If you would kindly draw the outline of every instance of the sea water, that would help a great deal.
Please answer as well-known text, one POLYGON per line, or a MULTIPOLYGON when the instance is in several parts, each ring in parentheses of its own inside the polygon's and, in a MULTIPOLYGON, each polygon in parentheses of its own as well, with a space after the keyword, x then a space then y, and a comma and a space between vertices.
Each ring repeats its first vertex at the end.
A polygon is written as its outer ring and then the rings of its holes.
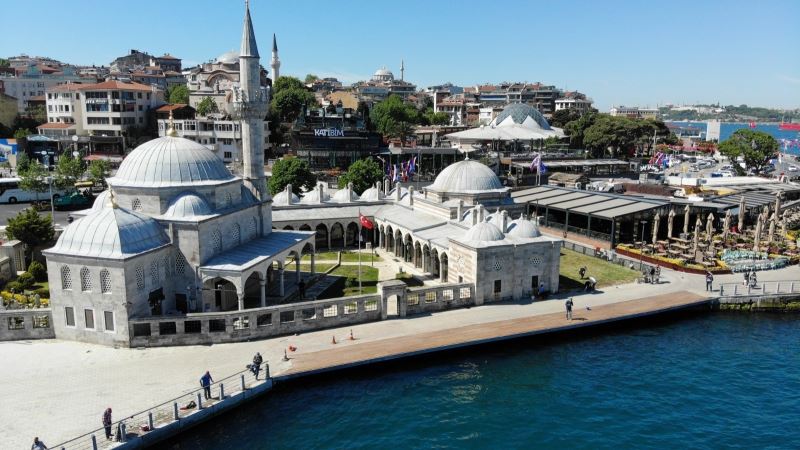
POLYGON ((499 449, 567 448, 588 449, 656 448, 685 448, 800 449, 800 317, 793 315, 730 313, 699 313, 640 327, 594 333, 575 338, 565 335, 485 347, 371 369, 364 368, 295 381, 235 411, 208 422, 162 447, 176 449, 499 449))

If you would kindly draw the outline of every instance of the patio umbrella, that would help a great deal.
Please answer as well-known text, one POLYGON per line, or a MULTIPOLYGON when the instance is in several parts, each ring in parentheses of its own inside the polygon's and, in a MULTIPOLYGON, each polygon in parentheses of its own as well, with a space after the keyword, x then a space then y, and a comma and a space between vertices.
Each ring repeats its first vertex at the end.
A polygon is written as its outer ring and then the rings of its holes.
POLYGON ((774 235, 778 219, 777 218, 777 214, 773 213, 770 220, 767 238, 768 245, 769 244, 773 243, 774 235))
POLYGON ((745 221, 746 205, 744 196, 742 195, 739 205, 738 220, 738 225, 737 225, 739 233, 743 233, 745 225, 745 221))
POLYGON ((699 237, 701 232, 702 224, 702 220, 698 217, 696 221, 693 239, 693 249, 694 259, 697 260, 697 255, 699 244, 699 237))
POLYGON ((709 242, 711 241, 712 236, 714 232, 714 228, 713 223, 714 217, 713 213, 710 213, 707 218, 706 227, 706 232, 707 236, 706 237, 709 242))
POLYGON ((668 241, 671 237, 672 239, 673 231, 673 223, 675 215, 675 213, 674 208, 669 210, 670 211, 668 215, 668 221, 667 225, 668 233, 668 237, 667 235, 668 241))
POLYGON ((684 209, 684 220, 683 233, 688 236, 689 226, 689 215, 690 209, 689 205, 686 205, 684 209))
POLYGON ((660 221, 660 213, 657 212, 654 218, 654 220, 652 230, 652 241, 653 245, 655 245, 657 241, 658 232, 660 221))
POLYGON ((760 236, 762 231, 763 225, 762 220, 760 215, 759 215, 756 226, 755 233, 753 250, 757 252, 758 250, 759 252, 760 240, 760 236))
POLYGON ((731 211, 730 209, 726 211, 726 212, 723 223, 723 240, 727 240, 728 234, 730 228, 731 216, 731 211))

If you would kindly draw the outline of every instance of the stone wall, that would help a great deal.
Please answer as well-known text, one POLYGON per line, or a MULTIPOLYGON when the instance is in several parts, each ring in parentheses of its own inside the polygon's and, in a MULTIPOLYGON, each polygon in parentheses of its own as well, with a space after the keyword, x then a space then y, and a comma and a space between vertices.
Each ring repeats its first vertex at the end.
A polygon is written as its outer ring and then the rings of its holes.
POLYGON ((433 288, 427 287, 409 289, 405 295, 405 304, 406 302, 405 314, 408 315, 426 313, 470 306, 475 305, 474 285, 469 283, 438 286, 433 288))
POLYGON ((52 313, 50 309, 21 309, 17 310, 0 310, 0 341, 10 341, 36 339, 51 339, 55 337, 52 321, 52 313))

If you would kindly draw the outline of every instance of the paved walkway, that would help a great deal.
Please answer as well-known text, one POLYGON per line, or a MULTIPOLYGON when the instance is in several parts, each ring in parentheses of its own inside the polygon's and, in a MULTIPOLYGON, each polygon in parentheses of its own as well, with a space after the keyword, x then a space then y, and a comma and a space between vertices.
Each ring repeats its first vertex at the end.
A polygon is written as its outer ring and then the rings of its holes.
MULTIPOLYGON (((198 387, 198 379, 206 369, 215 377, 221 378, 243 370, 258 350, 270 365, 273 376, 285 373, 314 352, 345 349, 353 345, 436 332, 447 333, 458 328, 523 318, 538 318, 563 311, 563 294, 548 301, 503 303, 385 321, 245 343, 146 349, 121 349, 57 340, 0 343, 0 376, 5 386, 0 414, 0 448, 28 448, 34 436, 38 436, 51 446, 99 427, 102 411, 111 405, 116 420, 170 399, 198 387), (282 362, 283 351, 290 345, 297 347, 289 362, 282 362), (351 328, 357 340, 347 341, 351 328), (339 343, 335 346, 330 342, 333 335, 339 343)), ((641 298, 684 291, 705 295, 703 277, 663 270, 664 283, 657 285, 631 284, 612 287, 600 292, 574 296, 576 311, 641 298)), ((794 266, 781 270, 758 273, 761 281, 800 279, 800 267, 794 266)), ((741 281, 741 275, 717 276, 715 283, 741 281)))

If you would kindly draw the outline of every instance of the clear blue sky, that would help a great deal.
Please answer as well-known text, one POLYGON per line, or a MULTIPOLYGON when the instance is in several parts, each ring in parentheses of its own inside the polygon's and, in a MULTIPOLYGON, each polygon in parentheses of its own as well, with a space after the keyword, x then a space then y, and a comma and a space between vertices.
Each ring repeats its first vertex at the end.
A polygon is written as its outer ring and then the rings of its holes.
MULTIPOLYGON (((251 8, 263 64, 267 67, 272 33, 277 33, 283 74, 336 76, 347 83, 366 78, 384 64, 399 76, 400 59, 405 59, 406 79, 423 87, 449 81, 463 86, 486 82, 513 81, 538 81, 590 94, 601 111, 618 104, 649 106, 666 103, 714 102, 790 108, 800 108, 800 0, 703 1, 474 1, 414 0, 396 1, 340 0, 335 2, 252 0, 251 8)), ((29 0, 3 2, 3 31, 0 40, 0 55, 44 55, 76 64, 105 64, 133 48, 157 54, 169 52, 192 64, 207 60, 239 46, 244 1, 234 0, 142 0, 135 2, 92 0, 29 0)))

